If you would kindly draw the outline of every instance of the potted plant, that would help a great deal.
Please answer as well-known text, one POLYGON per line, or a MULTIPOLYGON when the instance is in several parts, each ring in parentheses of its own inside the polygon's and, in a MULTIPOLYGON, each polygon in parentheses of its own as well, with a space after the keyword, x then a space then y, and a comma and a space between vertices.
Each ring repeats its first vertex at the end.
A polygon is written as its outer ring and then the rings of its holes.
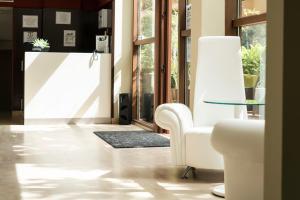
POLYGON ((50 45, 48 41, 44 39, 38 38, 39 39, 35 39, 32 44, 33 44, 33 49, 32 49, 33 51, 42 52, 48 52, 50 49, 50 45))
POLYGON ((172 73, 171 76, 171 93, 173 102, 177 102, 178 99, 179 93, 177 82, 178 74, 176 73, 172 73))
POLYGON ((261 54, 263 47, 259 44, 254 44, 256 45, 251 45, 250 48, 242 47, 242 57, 243 65, 244 79, 246 91, 246 95, 247 99, 253 99, 254 97, 254 89, 257 85, 259 79, 261 62, 261 54))

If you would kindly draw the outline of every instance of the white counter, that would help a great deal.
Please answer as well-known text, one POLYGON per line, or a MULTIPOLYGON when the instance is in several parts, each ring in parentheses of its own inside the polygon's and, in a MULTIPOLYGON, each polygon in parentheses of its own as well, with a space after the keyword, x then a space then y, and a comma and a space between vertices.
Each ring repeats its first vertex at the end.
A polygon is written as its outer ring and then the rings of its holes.
POLYGON ((24 104, 25 114, 25 124, 54 124, 91 123, 111 123, 111 54, 98 54, 94 57, 92 53, 47 53, 25 52, 25 100, 24 104))

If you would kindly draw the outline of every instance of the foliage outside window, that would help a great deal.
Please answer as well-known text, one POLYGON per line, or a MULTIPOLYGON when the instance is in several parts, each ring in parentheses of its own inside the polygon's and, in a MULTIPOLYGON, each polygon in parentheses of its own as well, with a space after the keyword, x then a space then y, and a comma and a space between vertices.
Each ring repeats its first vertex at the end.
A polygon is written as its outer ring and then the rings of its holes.
POLYGON ((261 74, 265 72, 265 64, 264 66, 265 61, 266 37, 266 24, 257 24, 259 25, 254 25, 242 27, 240 36, 242 41, 242 56, 245 78, 245 88, 254 88, 258 86, 264 86, 264 82, 265 74, 261 74))
POLYGON ((155 0, 139 0, 138 3, 139 7, 138 18, 139 19, 138 24, 138 39, 142 39, 154 37, 155 31, 154 23, 155 21, 155 0))

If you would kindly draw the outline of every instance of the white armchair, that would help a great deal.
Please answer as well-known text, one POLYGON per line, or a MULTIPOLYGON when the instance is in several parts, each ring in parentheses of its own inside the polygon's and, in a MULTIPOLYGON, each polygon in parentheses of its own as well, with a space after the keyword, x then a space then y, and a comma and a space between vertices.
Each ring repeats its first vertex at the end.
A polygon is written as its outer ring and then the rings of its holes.
POLYGON ((225 168, 224 175, 225 173, 225 178, 226 200, 263 200, 263 182, 264 140, 264 120, 226 120, 216 124, 211 138, 212 144, 216 150, 222 154, 224 158, 225 168))
MULTIPOLYGON (((188 167, 184 175, 185 178, 187 173, 190 169, 196 168, 213 169, 223 169, 223 160, 221 155, 212 148, 210 140, 213 127, 217 122, 223 119, 233 119, 235 115, 234 107, 230 106, 216 105, 210 105, 203 102, 205 100, 224 100, 240 102, 245 102, 245 96, 241 52, 240 37, 212 36, 214 37, 203 37, 199 39, 197 72, 196 72, 193 116, 188 107, 182 104, 171 103, 162 105, 158 107, 155 113, 155 121, 160 127, 171 132, 171 147, 172 157, 175 165, 184 166, 188 167)), ((246 106, 240 111, 246 116, 246 106)))

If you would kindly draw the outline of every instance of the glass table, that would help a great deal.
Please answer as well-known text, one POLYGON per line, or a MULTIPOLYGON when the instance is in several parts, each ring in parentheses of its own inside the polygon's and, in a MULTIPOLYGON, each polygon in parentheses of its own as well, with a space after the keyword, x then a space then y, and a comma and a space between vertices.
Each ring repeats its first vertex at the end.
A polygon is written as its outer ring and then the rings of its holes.
MULTIPOLYGON (((247 113, 245 109, 245 106, 265 106, 265 102, 259 102, 256 100, 247 100, 244 102, 233 101, 221 100, 205 100, 202 102, 209 104, 219 105, 230 106, 234 106, 234 117, 237 119, 246 119, 248 118, 247 113)), ((223 184, 220 185, 215 187, 212 191, 213 194, 220 197, 225 197, 225 185, 223 184)))
POLYGON ((244 102, 233 101, 223 100, 205 100, 202 102, 209 104, 221 105, 230 106, 234 106, 234 117, 237 119, 247 119, 247 115, 245 111, 245 106, 265 106, 265 102, 259 102, 256 100, 247 100, 244 102))

